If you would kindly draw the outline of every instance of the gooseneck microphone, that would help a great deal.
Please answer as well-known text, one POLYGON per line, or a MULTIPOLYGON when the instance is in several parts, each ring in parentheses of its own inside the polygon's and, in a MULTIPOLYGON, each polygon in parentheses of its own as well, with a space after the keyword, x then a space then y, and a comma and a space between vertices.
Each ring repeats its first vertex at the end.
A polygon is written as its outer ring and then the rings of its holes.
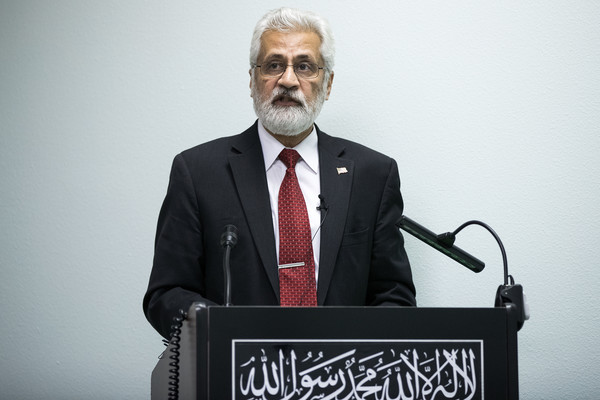
POLYGON ((485 263, 459 248, 453 245, 453 240, 450 244, 447 240, 440 239, 441 235, 437 235, 428 229, 407 217, 402 215, 400 222, 398 223, 398 227, 404 230, 417 238, 427 244, 475 272, 480 272, 485 268, 485 263))
POLYGON ((403 215, 397 226, 434 248, 475 272, 479 272, 483 270, 485 266, 483 262, 472 256, 454 245, 456 236, 461 230, 470 225, 478 225, 483 227, 491 233, 497 242, 501 251, 503 261, 504 273, 504 284, 500 285, 497 291, 495 301, 495 307, 503 307, 512 308, 517 314, 516 318, 517 322, 517 329, 520 330, 524 323, 524 321, 530 319, 529 310, 521 284, 515 284, 514 279, 508 272, 508 266, 505 248, 496 232, 489 226, 481 221, 473 220, 467 222, 463 224, 453 232, 448 232, 437 235, 431 231, 407 217, 403 215))
POLYGON ((221 246, 229 246, 233 247, 237 244, 238 238, 237 233, 238 231, 236 226, 232 225, 226 225, 223 233, 221 236, 221 246))
POLYGON ((225 306, 231 306, 231 280, 230 261, 230 257, 231 249, 237 244, 238 240, 238 231, 236 226, 232 225, 226 225, 223 232, 221 236, 220 244, 225 248, 225 252, 223 258, 224 286, 224 292, 225 306))

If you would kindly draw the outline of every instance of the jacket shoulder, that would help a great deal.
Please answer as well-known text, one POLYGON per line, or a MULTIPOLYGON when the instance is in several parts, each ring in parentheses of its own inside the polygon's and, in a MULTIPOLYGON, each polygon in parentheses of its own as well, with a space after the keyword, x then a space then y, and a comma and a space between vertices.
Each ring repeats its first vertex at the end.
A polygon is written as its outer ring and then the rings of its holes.
POLYGON ((353 159, 356 161, 362 161, 379 164, 379 163, 388 164, 395 161, 393 159, 385 154, 354 141, 343 138, 332 136, 324 132, 319 130, 319 143, 325 150, 330 151, 333 155, 337 157, 353 159))
POLYGON ((239 134, 217 138, 185 150, 178 154, 176 157, 182 157, 187 163, 208 162, 214 162, 220 159, 226 159, 231 153, 240 152, 244 150, 260 144, 258 137, 257 125, 255 124, 243 132, 239 134))

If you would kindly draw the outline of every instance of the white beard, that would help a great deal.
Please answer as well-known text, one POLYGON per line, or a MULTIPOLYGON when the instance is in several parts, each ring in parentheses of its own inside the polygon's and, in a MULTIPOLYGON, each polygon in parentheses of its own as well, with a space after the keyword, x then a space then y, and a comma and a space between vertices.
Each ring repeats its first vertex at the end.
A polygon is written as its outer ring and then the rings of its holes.
POLYGON ((252 93, 254 109, 257 116, 265 128, 274 134, 286 136, 295 136, 309 129, 316 119, 320 112, 326 97, 326 81, 324 83, 313 102, 308 103, 303 93, 298 90, 288 90, 282 87, 277 87, 267 99, 262 100, 255 84, 252 87, 252 93), (272 103, 279 96, 287 96, 301 104, 295 106, 277 106, 272 103))

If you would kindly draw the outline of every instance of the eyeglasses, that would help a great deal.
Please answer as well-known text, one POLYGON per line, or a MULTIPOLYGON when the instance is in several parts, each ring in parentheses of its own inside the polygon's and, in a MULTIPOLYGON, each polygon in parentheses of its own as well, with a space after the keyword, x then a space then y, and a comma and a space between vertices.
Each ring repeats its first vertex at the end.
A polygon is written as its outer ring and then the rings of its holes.
POLYGON ((325 67, 319 67, 316 63, 308 62, 302 62, 292 65, 288 65, 278 61, 273 61, 260 65, 255 65, 255 67, 259 68, 262 75, 266 77, 278 77, 284 74, 288 66, 292 66, 297 77, 303 79, 312 79, 318 77, 320 69, 321 71, 325 67))

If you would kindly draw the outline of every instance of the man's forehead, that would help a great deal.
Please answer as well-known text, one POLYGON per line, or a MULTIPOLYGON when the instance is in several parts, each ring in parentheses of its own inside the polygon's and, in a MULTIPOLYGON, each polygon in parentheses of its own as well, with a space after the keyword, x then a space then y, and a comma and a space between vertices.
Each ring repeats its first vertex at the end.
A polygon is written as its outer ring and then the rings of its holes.
POLYGON ((309 31, 293 31, 289 32, 271 31, 266 31, 261 38, 261 47, 260 54, 264 57, 269 57, 273 56, 284 57, 291 55, 295 58, 306 58, 313 57, 320 58, 320 53, 321 39, 315 32, 309 31))

